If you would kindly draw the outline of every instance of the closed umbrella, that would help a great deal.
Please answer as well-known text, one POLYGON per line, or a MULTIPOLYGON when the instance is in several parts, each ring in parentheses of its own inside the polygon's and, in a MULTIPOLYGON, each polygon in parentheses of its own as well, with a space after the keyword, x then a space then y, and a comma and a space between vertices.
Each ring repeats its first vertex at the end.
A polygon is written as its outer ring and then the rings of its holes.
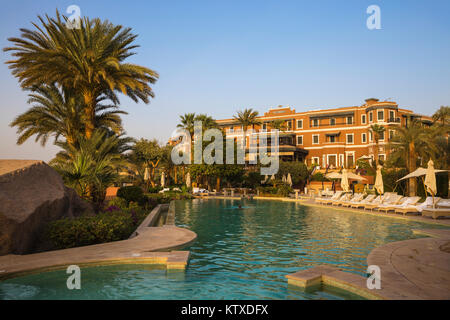
POLYGON ((163 172, 161 176, 161 185, 164 189, 165 185, 165 173, 163 172))
POLYGON ((269 179, 267 175, 266 174, 264 178, 261 182, 261 184, 265 184, 268 180, 269 179))
POLYGON ((375 182, 374 187, 377 191, 380 194, 384 194, 384 187, 382 175, 381 170, 382 166, 380 165, 378 165, 376 173, 376 178, 375 182))
POLYGON ((282 182, 285 183, 286 183, 286 177, 284 174, 282 177, 282 182))
POLYGON ((436 179, 434 165, 433 161, 430 159, 428 163, 428 167, 426 172, 425 179, 424 183, 426 187, 428 192, 434 197, 435 196, 437 192, 436 179))
POLYGON ((189 171, 186 176, 186 185, 189 189, 191 186, 191 177, 189 171))
POLYGON ((345 168, 342 170, 341 181, 341 186, 344 191, 347 192, 349 191, 349 187, 348 178, 347 170, 345 168))
POLYGON ((149 178, 149 172, 148 167, 146 167, 144 173, 144 179, 146 182, 149 178))
POLYGON ((275 176, 273 174, 270 179, 271 180, 275 180, 275 176))
POLYGON ((292 178, 290 174, 291 173, 288 173, 286 181, 287 184, 292 187, 293 183, 292 182, 292 178))

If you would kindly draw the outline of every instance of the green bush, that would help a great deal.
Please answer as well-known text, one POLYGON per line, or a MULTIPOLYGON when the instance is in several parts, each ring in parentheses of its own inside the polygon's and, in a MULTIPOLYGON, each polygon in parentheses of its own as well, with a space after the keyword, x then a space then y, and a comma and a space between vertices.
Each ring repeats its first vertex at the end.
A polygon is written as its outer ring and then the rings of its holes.
POLYGON ((323 173, 319 172, 315 173, 311 178, 311 181, 327 181, 327 179, 323 173))
POLYGON ((128 208, 128 204, 126 200, 122 198, 118 197, 116 197, 108 201, 107 207, 115 206, 116 207, 123 210, 128 208))
POLYGON ((145 209, 137 205, 137 203, 131 202, 129 208, 124 210, 118 209, 117 204, 108 207, 105 211, 95 215, 87 215, 75 218, 66 218, 55 221, 49 224, 46 231, 46 236, 53 244, 58 249, 62 249, 122 240, 127 239, 137 227, 145 218, 149 212, 149 208, 145 209))
POLYGON ((285 197, 289 196, 289 192, 290 193, 292 192, 292 188, 288 185, 286 184, 276 185, 277 193, 279 195, 285 197))
POLYGON ((136 186, 128 186, 124 187, 121 187, 117 192, 117 196, 126 200, 128 204, 133 201, 134 202, 140 202, 143 200, 144 196, 143 190, 140 187, 136 186))
POLYGON ((161 190, 163 189, 159 186, 154 186, 156 187, 149 187, 148 189, 148 193, 157 193, 161 190))

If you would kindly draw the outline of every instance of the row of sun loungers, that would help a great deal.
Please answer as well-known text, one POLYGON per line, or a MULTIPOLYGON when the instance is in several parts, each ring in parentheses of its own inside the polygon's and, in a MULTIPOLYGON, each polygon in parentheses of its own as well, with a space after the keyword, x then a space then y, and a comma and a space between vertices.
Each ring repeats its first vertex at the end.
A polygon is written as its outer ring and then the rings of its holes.
POLYGON ((372 195, 365 196, 361 193, 350 194, 339 191, 329 198, 319 198, 315 199, 315 202, 322 204, 355 208, 361 208, 365 210, 376 210, 386 212, 391 212, 399 213, 404 215, 408 213, 413 214, 421 214, 424 216, 430 216, 436 219, 439 216, 450 217, 450 200, 437 197, 427 197, 423 203, 419 203, 420 197, 404 197, 395 193, 387 193, 378 196, 372 195))

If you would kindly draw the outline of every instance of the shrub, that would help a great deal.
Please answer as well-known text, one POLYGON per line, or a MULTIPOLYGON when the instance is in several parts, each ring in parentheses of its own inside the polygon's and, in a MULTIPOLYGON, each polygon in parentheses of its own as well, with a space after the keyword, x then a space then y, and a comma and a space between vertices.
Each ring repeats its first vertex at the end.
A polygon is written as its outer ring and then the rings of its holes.
POLYGON ((323 173, 319 172, 315 173, 311 178, 311 181, 327 181, 327 179, 324 175, 323 173))
POLYGON ((142 201, 144 196, 143 192, 141 188, 137 186, 127 186, 125 187, 121 187, 117 192, 117 196, 126 200, 128 204, 132 201, 137 202, 142 201))
POLYGON ((131 209, 123 210, 113 208, 119 208, 114 206, 109 207, 107 211, 98 214, 94 216, 83 216, 71 219, 69 218, 61 219, 50 223, 47 229, 46 234, 56 248, 61 249, 102 243, 127 239, 135 229, 144 219, 148 211, 132 203, 131 209))
POLYGON ((292 188, 288 185, 286 184, 276 185, 277 193, 279 195, 285 197, 289 196, 289 193, 292 192, 292 188))
POLYGON ((149 187, 148 189, 148 193, 157 193, 161 190, 163 189, 159 186, 154 186, 156 187, 149 187))
POLYGON ((128 204, 126 200, 122 198, 118 197, 116 197, 114 198, 108 202, 107 207, 107 208, 112 207, 116 207, 123 210, 124 208, 125 210, 128 206, 128 204))

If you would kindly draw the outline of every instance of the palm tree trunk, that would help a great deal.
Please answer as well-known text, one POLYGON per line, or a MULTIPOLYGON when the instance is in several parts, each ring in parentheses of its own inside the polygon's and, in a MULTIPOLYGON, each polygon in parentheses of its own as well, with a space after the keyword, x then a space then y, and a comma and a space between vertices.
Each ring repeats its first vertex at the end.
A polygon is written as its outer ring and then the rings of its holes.
MULTIPOLYGON (((415 153, 415 149, 414 142, 410 142, 409 145, 409 169, 410 173, 416 170, 415 153)), ((417 182, 415 177, 409 179, 409 196, 416 196, 417 182)))
POLYGON ((84 110, 85 112, 85 134, 86 138, 90 139, 95 128, 95 122, 94 124, 95 114, 95 99, 94 95, 90 92, 84 94, 84 101, 86 106, 84 110))
POLYGON ((376 146, 375 147, 374 153, 375 157, 375 167, 376 169, 378 165, 379 151, 379 143, 378 139, 375 139, 376 146))
POLYGON ((220 192, 220 184, 221 180, 220 177, 217 177, 216 182, 216 191, 219 192, 220 192))
POLYGON ((178 167, 174 166, 174 183, 177 184, 178 184, 177 179, 177 168, 178 167))

